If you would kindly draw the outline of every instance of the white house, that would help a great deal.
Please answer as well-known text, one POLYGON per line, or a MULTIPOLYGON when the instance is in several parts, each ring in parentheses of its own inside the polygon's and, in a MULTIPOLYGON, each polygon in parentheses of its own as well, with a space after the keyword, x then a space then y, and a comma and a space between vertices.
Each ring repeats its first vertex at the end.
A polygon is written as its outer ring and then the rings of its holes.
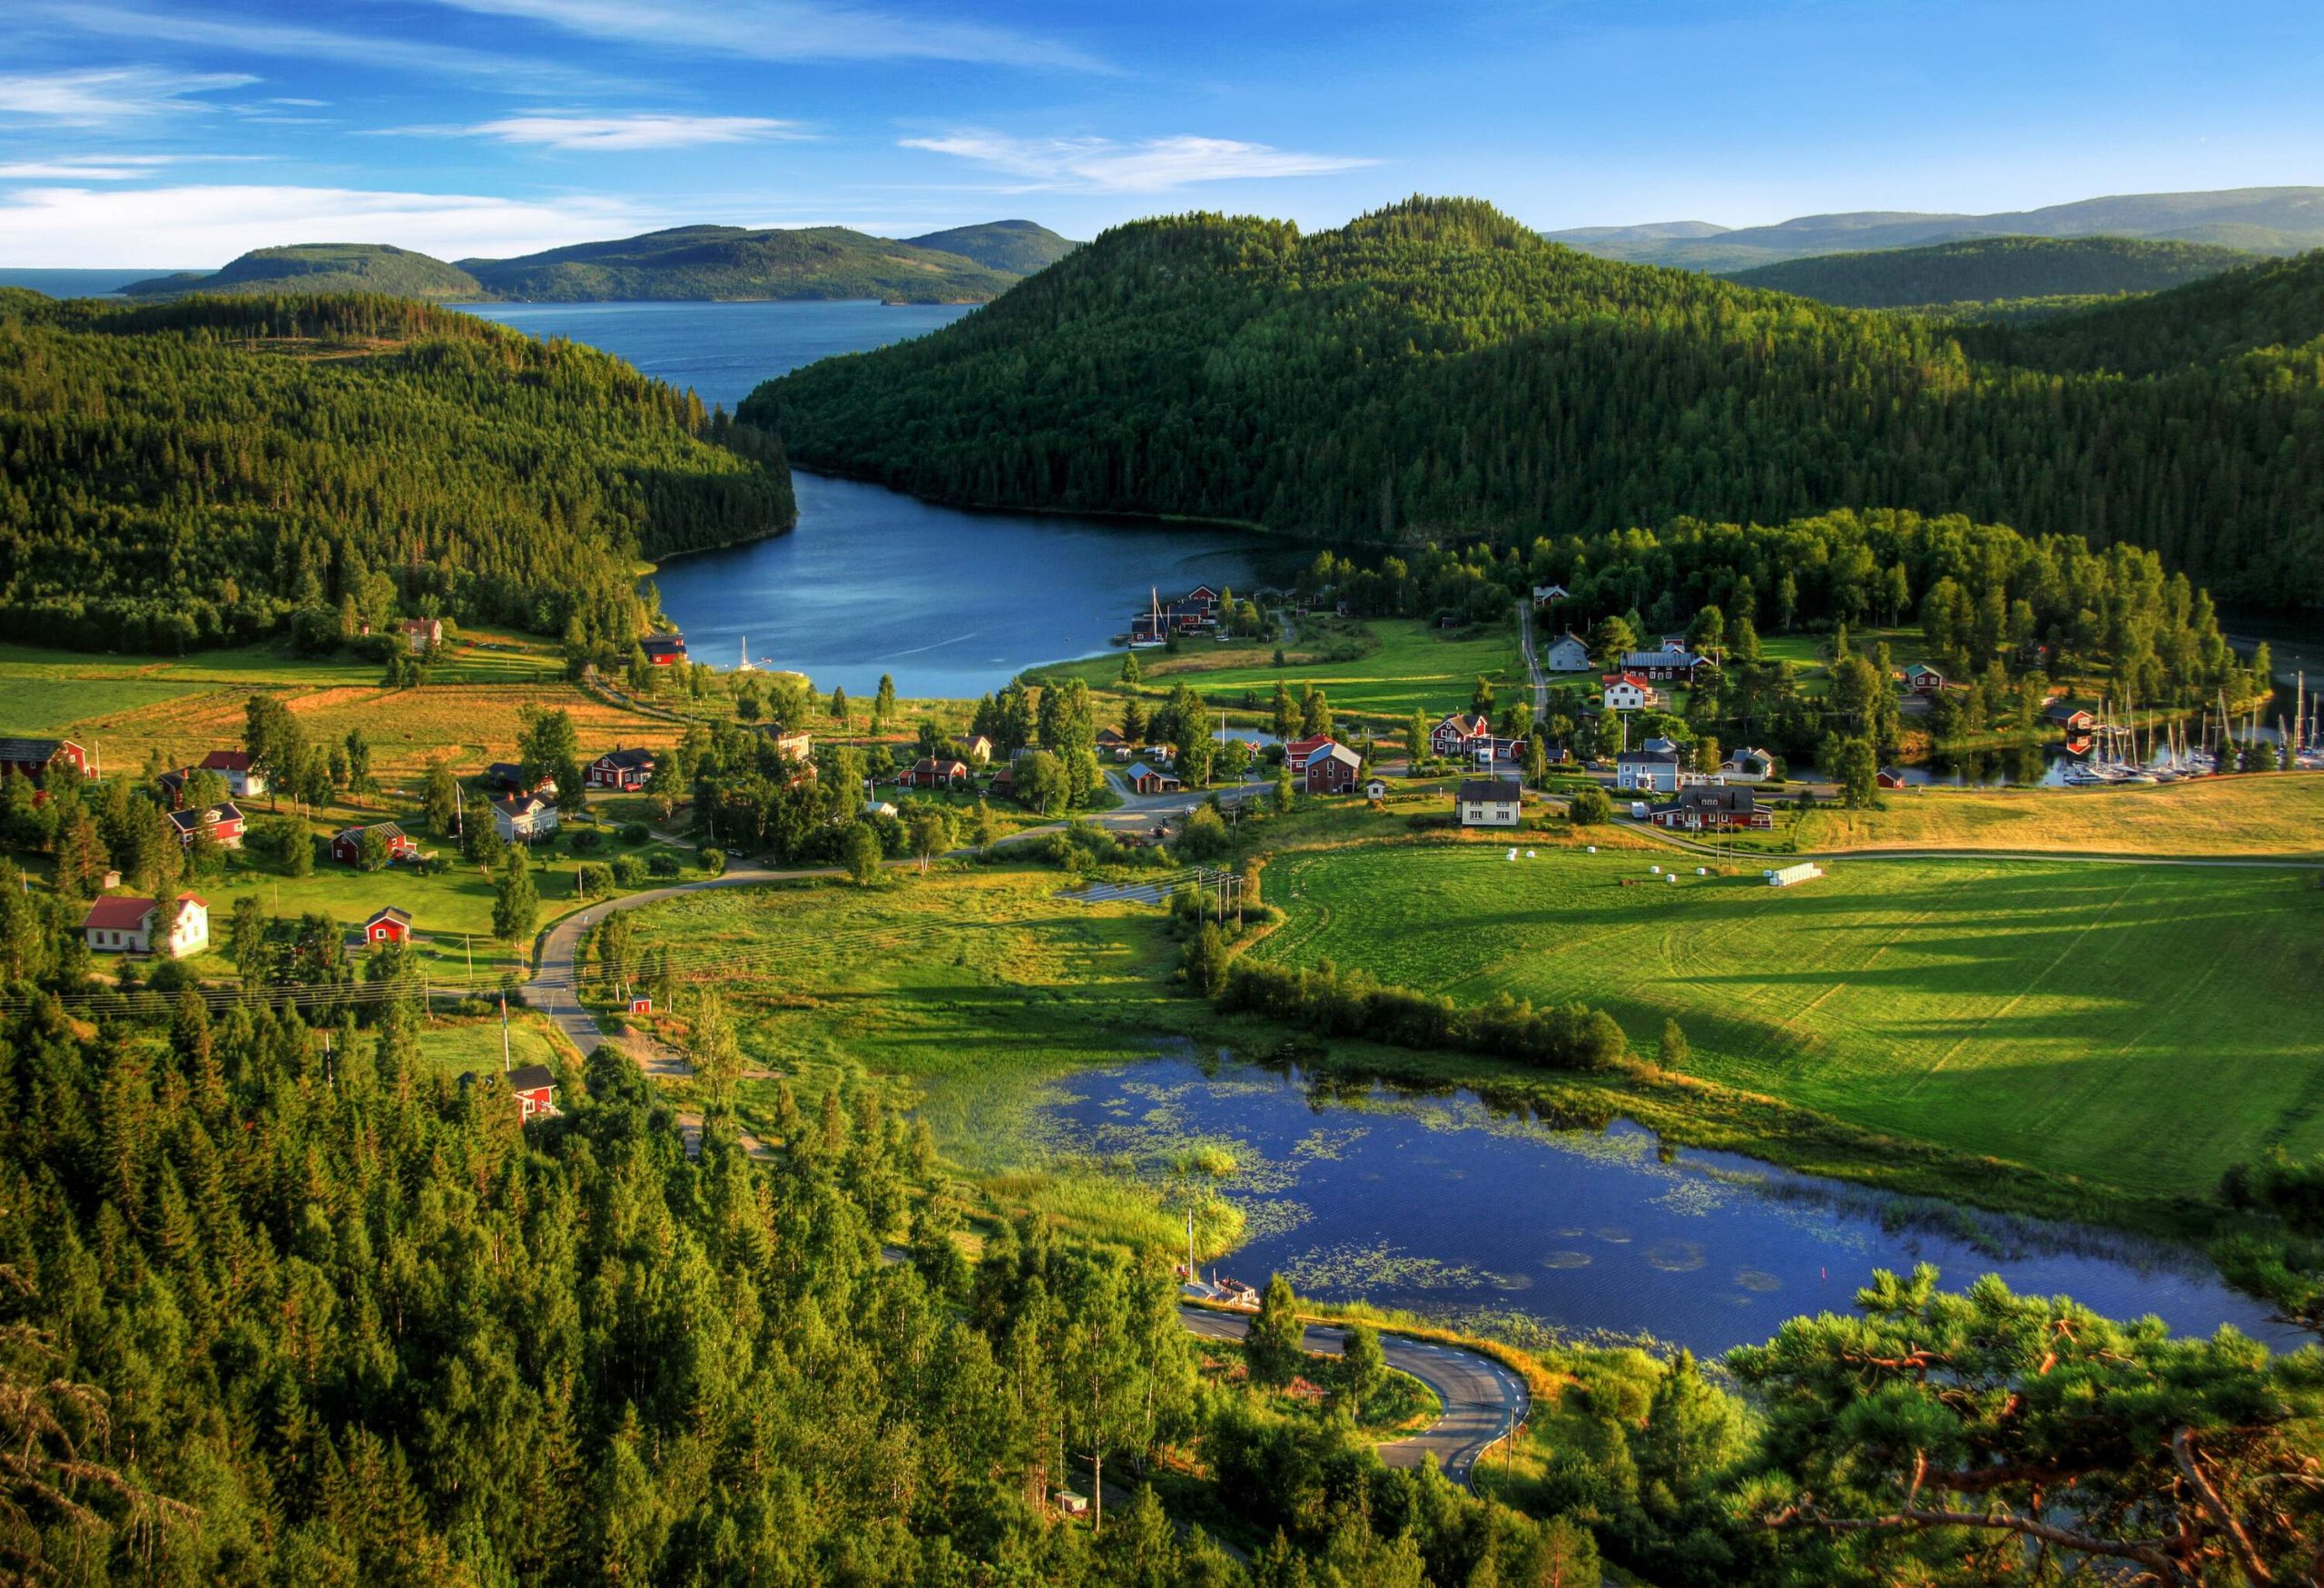
POLYGON ((1648 680, 1634 674, 1624 674, 1605 676, 1602 705, 1606 710, 1624 712, 1661 707, 1665 702, 1664 695, 1648 680))
POLYGON ((199 764, 200 769, 219 774, 231 794, 238 799, 266 794, 268 781, 263 772, 254 768, 251 756, 244 752, 230 750, 212 750, 199 764))
POLYGON ((556 806, 535 794, 512 794, 491 802, 496 830, 504 842, 532 843, 535 839, 553 835, 559 828, 560 816, 556 806))
POLYGON ((93 901, 81 924, 91 951, 108 952, 161 952, 178 959, 202 952, 209 945, 206 902, 190 892, 180 894, 166 906, 153 899, 107 895, 93 901))
POLYGON ((1548 672, 1557 674, 1586 672, 1591 665, 1588 644, 1583 638, 1567 631, 1549 643, 1542 652, 1542 664, 1548 672))
POLYGON ((1615 760, 1617 790, 1664 793, 1676 793, 1683 769, 1680 756, 1673 750, 1636 750, 1620 753, 1615 760))
POLYGON ((1516 827, 1521 818, 1521 785, 1513 779, 1467 779, 1459 784, 1454 795, 1458 823, 1464 827, 1516 827))
POLYGON ((1739 784, 1755 784, 1762 782, 1773 775, 1777 759, 1772 754, 1761 748, 1748 747, 1738 750, 1722 761, 1720 770, 1730 781, 1739 784))

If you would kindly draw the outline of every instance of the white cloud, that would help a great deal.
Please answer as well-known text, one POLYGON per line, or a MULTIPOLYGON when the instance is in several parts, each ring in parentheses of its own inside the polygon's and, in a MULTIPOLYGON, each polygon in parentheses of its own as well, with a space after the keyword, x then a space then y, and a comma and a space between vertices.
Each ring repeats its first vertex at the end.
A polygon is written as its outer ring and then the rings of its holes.
POLYGON ((641 231, 669 221, 665 215, 642 213, 619 202, 582 199, 565 203, 531 202, 490 197, 288 186, 205 184, 143 189, 28 187, 0 193, 0 266, 39 268, 182 266, 192 261, 216 265, 253 248, 305 242, 387 242, 446 259, 511 255, 641 231))
POLYGON ((98 155, 64 156, 12 163, 0 163, 0 180, 40 180, 113 182, 151 177, 155 168, 173 163, 176 157, 165 155, 98 155))
POLYGON ((665 48, 765 60, 923 58, 1100 71, 1102 64, 1068 44, 984 24, 901 16, 834 0, 437 0, 440 4, 472 12, 521 17, 586 36, 665 48))
POLYGON ((1029 180, 1029 189, 1103 192, 1154 192, 1203 182, 1313 176, 1357 169, 1375 163, 1372 159, 1285 151, 1260 143, 1185 135, 1153 139, 1128 145, 1100 138, 1025 139, 970 129, 944 136, 904 139, 901 145, 968 159, 1029 180))
POLYGON ((798 123, 765 118, 646 113, 597 115, 546 113, 507 117, 461 129, 467 133, 495 138, 504 143, 566 150, 606 151, 653 150, 803 137, 809 135, 798 123))
POLYGON ((246 74, 220 73, 181 73, 146 67, 109 67, 43 74, 0 74, 0 113, 76 124, 94 124, 157 113, 216 108, 187 96, 246 85, 257 80, 246 74))

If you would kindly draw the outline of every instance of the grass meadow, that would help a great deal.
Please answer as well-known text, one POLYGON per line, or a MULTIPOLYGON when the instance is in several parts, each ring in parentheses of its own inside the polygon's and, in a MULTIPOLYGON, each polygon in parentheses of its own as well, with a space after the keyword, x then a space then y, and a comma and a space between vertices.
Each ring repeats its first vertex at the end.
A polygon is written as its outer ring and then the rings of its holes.
MULTIPOLYGON (((635 916, 645 942, 667 947, 683 982, 715 985, 734 1014, 751 1065, 784 1073, 803 1100, 865 1076, 893 1078, 899 1101, 915 1101, 944 1153, 1004 1208, 1042 1210, 1062 1220, 1123 1238, 1167 1242, 1175 1228, 1158 1190, 1119 1177, 1091 1173, 1070 1144, 1047 1139, 1036 1118, 1051 1088, 1078 1070, 1146 1055, 1206 1009, 1171 993, 1167 980, 1177 955, 1157 908, 1133 904, 1087 905, 1057 896, 1068 878, 1047 869, 939 866, 926 873, 904 869, 868 890, 832 880, 705 893, 646 907, 635 916)), ((764 1126, 773 1103, 773 1080, 743 1083, 744 1120, 764 1126)), ((1205 1232, 1206 1246, 1228 1244, 1225 1227, 1205 1232)))
POLYGON ((1789 845, 1804 852, 1866 848, 2053 850, 2067 853, 2234 856, 2324 854, 2324 774, 2291 773, 2198 780, 2184 784, 2054 790, 1958 790, 1934 788, 1890 793, 1882 809, 1819 808, 1799 817, 1789 845))
MULTIPOLYGON (((1281 678, 1296 694, 1308 684, 1324 691, 1336 715, 1359 715, 1402 722, 1417 709, 1436 717, 1468 705, 1478 675, 1492 679, 1504 700, 1522 698, 1527 676, 1513 620, 1483 631, 1448 634, 1413 619, 1375 619, 1352 626, 1368 634, 1372 647, 1351 661, 1315 660, 1312 646, 1286 646, 1285 665, 1273 665, 1273 646, 1261 644, 1222 646, 1211 640, 1188 640, 1177 656, 1157 649, 1138 652, 1143 694, 1159 697, 1183 681, 1208 701, 1234 707, 1248 695, 1261 711, 1269 707, 1275 681, 1281 678)), ((1081 677, 1094 688, 1120 690, 1121 654, 1116 653, 1038 669, 1031 679, 1081 677)))
POLYGON ((1969 861, 1834 863, 1828 877, 1795 889, 1769 889, 1757 876, 1652 878, 1652 856, 1543 850, 1531 862, 1478 846, 1394 845, 1290 854, 1267 867, 1265 894, 1292 919, 1252 952, 1282 962, 1361 967, 1386 981, 1478 1001, 1502 992, 1540 1001, 1586 1000, 1615 1015, 1640 1050, 1652 1057, 1666 1015, 1678 1019, 1690 1046, 1689 1072, 1888 1134, 2011 1160, 2149 1197, 2207 1194, 2225 1167, 2279 1144, 2294 1155, 2324 1151, 2324 1031, 2315 1023, 2315 990, 2324 973, 2324 894, 2313 872, 1969 861))

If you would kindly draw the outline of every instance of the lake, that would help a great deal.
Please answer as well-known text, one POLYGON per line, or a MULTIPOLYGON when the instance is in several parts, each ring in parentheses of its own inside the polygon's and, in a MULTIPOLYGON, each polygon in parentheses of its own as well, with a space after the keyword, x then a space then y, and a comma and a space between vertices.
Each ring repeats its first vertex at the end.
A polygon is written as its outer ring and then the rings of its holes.
POLYGON ((2206 1334, 2226 1322, 2285 1350, 2309 1338, 2270 1320, 2263 1306, 2226 1287, 2201 1255, 2104 1231, 2049 1225, 1907 1199, 1782 1169, 1732 1154, 1680 1149, 1664 1159, 1654 1134, 1624 1120, 1603 1131, 1558 1129, 1495 1112, 1476 1098, 1313 1085, 1298 1070, 1201 1059, 1187 1051, 1067 1077, 1046 1113, 1048 1133, 1059 1150, 1094 1152, 1148 1170, 1196 1139, 1226 1143, 1238 1167, 1219 1187, 1246 1215, 1246 1244, 1208 1268, 1258 1286, 1280 1271, 1304 1294, 1403 1308, 1450 1322, 1490 1325, 1512 1314, 1572 1338, 1648 1337, 1708 1356, 1765 1338, 1788 1316, 1845 1308, 1877 1267, 1907 1273, 1918 1261, 1936 1264, 1951 1289, 1991 1271, 2021 1292, 2068 1295, 2114 1317, 2156 1314, 2180 1333, 2206 1334))
MULTIPOLYGON (((1264 577, 1288 577, 1301 559, 1278 541, 1230 528, 950 508, 868 484, 795 472, 800 524, 789 536, 667 561, 655 576, 665 613, 684 631, 693 659, 730 668, 747 652, 755 664, 804 672, 821 686, 868 696, 887 672, 905 697, 968 697, 998 688, 1027 666, 1103 650, 1157 588, 1166 602, 1197 583, 1247 589, 1264 577)), ((476 304, 469 311, 543 338, 564 337, 615 353, 647 373, 731 409, 760 382, 825 356, 875 348, 939 328, 970 311, 963 306, 886 306, 872 302, 476 304)))

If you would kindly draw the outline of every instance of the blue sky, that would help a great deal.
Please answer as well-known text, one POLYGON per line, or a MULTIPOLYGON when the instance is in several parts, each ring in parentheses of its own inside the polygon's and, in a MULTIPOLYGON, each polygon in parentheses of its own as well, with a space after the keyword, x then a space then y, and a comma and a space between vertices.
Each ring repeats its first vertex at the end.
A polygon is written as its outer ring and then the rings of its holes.
POLYGON ((1323 226, 1413 192, 1477 194, 1541 228, 1686 218, 1749 225, 1825 210, 2011 210, 2112 192, 2324 182, 2324 5, 2274 0, 1944 5, 1861 0, 1654 0, 1488 5, 1345 0, 1048 4, 862 0, 8 0, 0 8, 0 266, 203 266, 270 242, 385 241, 448 257, 500 254, 698 220, 752 225, 839 223, 891 235, 1023 215, 1079 238, 1135 216, 1196 209, 1268 213, 1323 226))

